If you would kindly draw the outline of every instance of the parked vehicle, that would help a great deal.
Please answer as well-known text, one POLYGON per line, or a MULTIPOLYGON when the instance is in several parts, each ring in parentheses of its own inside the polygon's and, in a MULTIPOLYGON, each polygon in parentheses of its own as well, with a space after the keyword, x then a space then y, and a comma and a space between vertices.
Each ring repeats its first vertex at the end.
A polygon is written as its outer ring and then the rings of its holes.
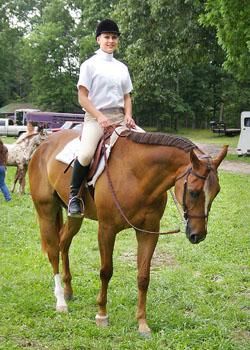
POLYGON ((27 126, 21 125, 15 125, 13 120, 11 119, 0 118, 0 136, 13 136, 18 137, 23 133, 27 131, 27 126))
POLYGON ((81 125, 81 123, 77 122, 70 121, 66 121, 60 128, 56 128, 48 129, 52 132, 56 132, 59 131, 63 129, 63 130, 68 129, 72 129, 76 127, 74 126, 81 125))
POLYGON ((38 109, 20 109, 16 110, 14 115, 12 119, 14 120, 15 124, 20 125, 25 125, 27 124, 27 120, 26 119, 27 113, 33 112, 37 112, 40 110, 38 109))
POLYGON ((35 122, 39 128, 48 129, 57 129, 61 127, 66 121, 76 122, 80 123, 84 121, 84 114, 65 113, 49 112, 28 112, 26 116, 26 120, 28 121, 35 122))
POLYGON ((239 128, 229 128, 226 124, 225 122, 219 121, 221 122, 211 121, 210 123, 211 129, 214 133, 218 133, 220 135, 231 136, 235 136, 241 133, 239 128))
POLYGON ((238 143, 237 150, 238 156, 249 155, 250 155, 250 111, 245 111, 241 113, 241 131, 238 143))
POLYGON ((77 125, 73 126, 72 130, 73 129, 79 132, 80 133, 82 133, 82 127, 83 127, 82 123, 78 124, 80 123, 76 124, 77 125))

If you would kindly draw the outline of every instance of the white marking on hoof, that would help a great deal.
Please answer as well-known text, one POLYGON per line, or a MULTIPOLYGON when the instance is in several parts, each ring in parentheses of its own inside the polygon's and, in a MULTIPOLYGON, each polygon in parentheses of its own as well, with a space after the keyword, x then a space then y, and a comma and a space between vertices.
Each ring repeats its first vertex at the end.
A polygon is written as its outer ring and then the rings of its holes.
POLYGON ((139 332, 139 335, 145 339, 151 339, 152 338, 151 333, 152 332, 139 332))
POLYGON ((57 305, 56 307, 56 311, 59 312, 68 312, 68 308, 67 305, 57 305))
POLYGON ((68 310, 68 309, 64 296, 64 291, 61 285, 61 279, 59 274, 58 274, 54 276, 55 282, 55 289, 54 293, 57 301, 56 304, 56 311, 61 312, 67 312, 68 310))
POLYGON ((97 314, 95 317, 96 323, 96 325, 104 327, 107 327, 109 324, 109 320, 108 315, 104 316, 101 316, 97 314))
POLYGON ((152 338, 151 337, 151 331, 147 324, 145 323, 143 323, 139 325, 139 330, 138 328, 139 334, 140 336, 146 339, 152 338))

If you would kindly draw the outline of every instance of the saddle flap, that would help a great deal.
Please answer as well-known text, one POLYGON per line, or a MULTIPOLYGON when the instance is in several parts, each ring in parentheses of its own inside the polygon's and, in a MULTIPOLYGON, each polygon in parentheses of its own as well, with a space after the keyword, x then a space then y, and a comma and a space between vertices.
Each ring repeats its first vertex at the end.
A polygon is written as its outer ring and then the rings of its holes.
POLYGON ((104 152, 104 146, 109 143, 111 135, 112 135, 113 129, 112 130, 108 130, 101 139, 98 144, 92 161, 90 167, 87 178, 88 181, 90 181, 96 172, 97 169, 104 152))
POLYGON ((105 141, 104 139, 101 139, 99 142, 96 150, 92 161, 90 167, 87 178, 88 182, 93 177, 96 171, 101 158, 103 154, 103 145, 105 141))

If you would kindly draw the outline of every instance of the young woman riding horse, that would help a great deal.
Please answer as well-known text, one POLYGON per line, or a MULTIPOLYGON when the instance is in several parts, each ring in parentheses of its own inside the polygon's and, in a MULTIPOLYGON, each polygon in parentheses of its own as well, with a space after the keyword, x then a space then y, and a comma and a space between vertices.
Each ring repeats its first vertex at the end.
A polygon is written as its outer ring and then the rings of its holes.
POLYGON ((81 145, 78 156, 74 163, 73 173, 70 188, 70 198, 68 206, 68 215, 74 217, 81 217, 84 213, 84 204, 81 198, 77 196, 81 185, 88 173, 90 163, 94 155, 98 143, 103 134, 105 128, 110 125, 121 124, 125 124, 131 127, 136 126, 132 117, 132 105, 130 95, 132 89, 132 85, 129 73, 127 67, 112 56, 117 47, 120 34, 119 29, 116 23, 110 19, 106 19, 99 23, 96 30, 96 39, 100 49, 96 51, 95 55, 81 64, 79 80, 77 85, 78 91, 79 102, 81 106, 86 112, 83 127, 81 141, 81 145))

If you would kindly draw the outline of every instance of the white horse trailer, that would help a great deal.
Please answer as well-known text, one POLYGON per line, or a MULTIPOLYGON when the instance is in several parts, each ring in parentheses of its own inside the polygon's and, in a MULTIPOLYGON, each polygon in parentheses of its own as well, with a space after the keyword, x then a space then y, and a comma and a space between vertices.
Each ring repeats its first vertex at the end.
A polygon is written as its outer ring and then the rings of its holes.
POLYGON ((246 155, 250 155, 250 111, 245 111, 241 113, 241 131, 237 148, 237 152, 239 156, 246 155))

